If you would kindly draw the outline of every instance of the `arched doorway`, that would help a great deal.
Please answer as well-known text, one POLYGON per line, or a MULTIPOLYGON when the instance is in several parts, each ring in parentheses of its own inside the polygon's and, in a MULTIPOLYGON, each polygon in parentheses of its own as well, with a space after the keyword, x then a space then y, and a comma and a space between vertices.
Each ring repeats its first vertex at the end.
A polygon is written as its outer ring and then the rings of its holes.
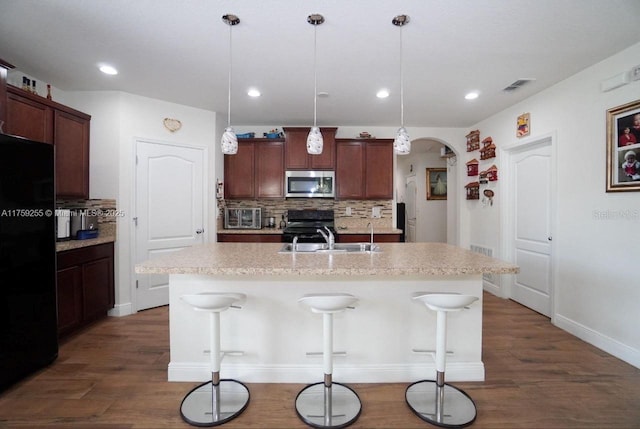
POLYGON ((457 204, 457 167, 455 157, 442 157, 442 149, 447 147, 446 143, 436 139, 428 138, 413 139, 411 154, 404 156, 397 156, 396 170, 398 202, 407 202, 406 188, 407 178, 415 175, 416 196, 415 203, 415 242, 446 242, 450 244, 457 244, 458 240, 457 221, 458 215, 457 204), (447 184, 447 194, 445 198, 439 197, 427 199, 427 169, 430 169, 432 186, 435 182, 435 174, 445 171, 446 175, 438 174, 439 178, 447 184))

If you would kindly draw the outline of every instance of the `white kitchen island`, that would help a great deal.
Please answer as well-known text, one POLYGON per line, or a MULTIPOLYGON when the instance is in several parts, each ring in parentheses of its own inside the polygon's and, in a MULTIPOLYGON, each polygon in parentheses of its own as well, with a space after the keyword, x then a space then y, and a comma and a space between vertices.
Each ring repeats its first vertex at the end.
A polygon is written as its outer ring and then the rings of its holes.
POLYGON ((478 296, 480 300, 466 310, 450 314, 448 321, 448 350, 454 352, 447 359, 447 381, 484 381, 482 358, 482 273, 511 274, 518 271, 514 265, 442 243, 380 243, 381 252, 337 254, 280 254, 281 243, 213 243, 186 249, 144 262, 135 267, 138 274, 170 274, 170 360, 167 377, 171 381, 200 381, 210 378, 208 352, 209 325, 207 313, 195 311, 179 297, 184 294, 207 292, 241 292, 248 296, 241 309, 229 309, 221 314, 221 341, 223 350, 242 351, 242 355, 229 354, 222 360, 222 378, 235 378, 247 382, 311 383, 322 378, 322 356, 306 354, 322 351, 322 317, 296 301, 305 294, 321 292, 348 292, 360 298, 355 309, 336 314, 334 324, 334 350, 347 352, 345 356, 337 356, 334 362, 334 380, 342 382, 409 382, 435 376, 435 365, 430 354, 416 353, 412 349, 435 349, 435 313, 410 298, 418 292, 456 292, 478 296))

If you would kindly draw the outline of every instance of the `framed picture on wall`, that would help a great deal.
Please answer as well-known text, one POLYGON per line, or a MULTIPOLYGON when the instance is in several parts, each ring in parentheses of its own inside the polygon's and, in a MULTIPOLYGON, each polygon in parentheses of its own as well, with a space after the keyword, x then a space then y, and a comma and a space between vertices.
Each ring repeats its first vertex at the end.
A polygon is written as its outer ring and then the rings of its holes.
POLYGON ((516 136, 520 138, 520 137, 524 137, 530 134, 530 113, 525 113, 517 117, 517 125, 516 136))
POLYGON ((447 200, 447 168, 426 168, 426 193, 427 191, 426 200, 447 200))
POLYGON ((640 99, 632 102, 607 110, 607 175, 606 192, 630 191, 640 191, 640 99))

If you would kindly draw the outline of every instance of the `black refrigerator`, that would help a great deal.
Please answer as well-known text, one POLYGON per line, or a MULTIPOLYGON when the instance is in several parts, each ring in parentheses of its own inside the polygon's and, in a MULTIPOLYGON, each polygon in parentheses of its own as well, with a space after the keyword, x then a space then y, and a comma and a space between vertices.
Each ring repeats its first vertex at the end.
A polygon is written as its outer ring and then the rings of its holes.
POLYGON ((54 150, 53 145, 0 134, 0 391, 37 370, 53 362, 58 356, 57 327, 56 280, 54 150))

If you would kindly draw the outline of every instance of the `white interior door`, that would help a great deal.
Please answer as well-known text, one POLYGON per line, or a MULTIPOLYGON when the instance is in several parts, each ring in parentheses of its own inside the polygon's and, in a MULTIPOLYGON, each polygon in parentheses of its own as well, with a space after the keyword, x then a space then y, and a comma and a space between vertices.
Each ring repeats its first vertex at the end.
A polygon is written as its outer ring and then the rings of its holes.
MULTIPOLYGON (((204 149, 143 141, 136 141, 136 239, 135 264, 171 252, 204 242, 205 191, 203 170, 204 160, 204 149)), ((169 304, 168 275, 138 275, 136 277, 136 311, 169 304)))
POLYGON ((551 317, 552 295, 552 204, 553 197, 551 141, 545 144, 537 145, 530 149, 511 154, 509 167, 511 182, 512 220, 511 225, 513 260, 520 268, 519 274, 515 275, 511 287, 511 298, 544 315, 551 317))
POLYGON ((408 242, 416 242, 416 198, 417 194, 416 183, 416 175, 406 176, 406 192, 405 196, 406 204, 406 236, 405 240, 408 242))

